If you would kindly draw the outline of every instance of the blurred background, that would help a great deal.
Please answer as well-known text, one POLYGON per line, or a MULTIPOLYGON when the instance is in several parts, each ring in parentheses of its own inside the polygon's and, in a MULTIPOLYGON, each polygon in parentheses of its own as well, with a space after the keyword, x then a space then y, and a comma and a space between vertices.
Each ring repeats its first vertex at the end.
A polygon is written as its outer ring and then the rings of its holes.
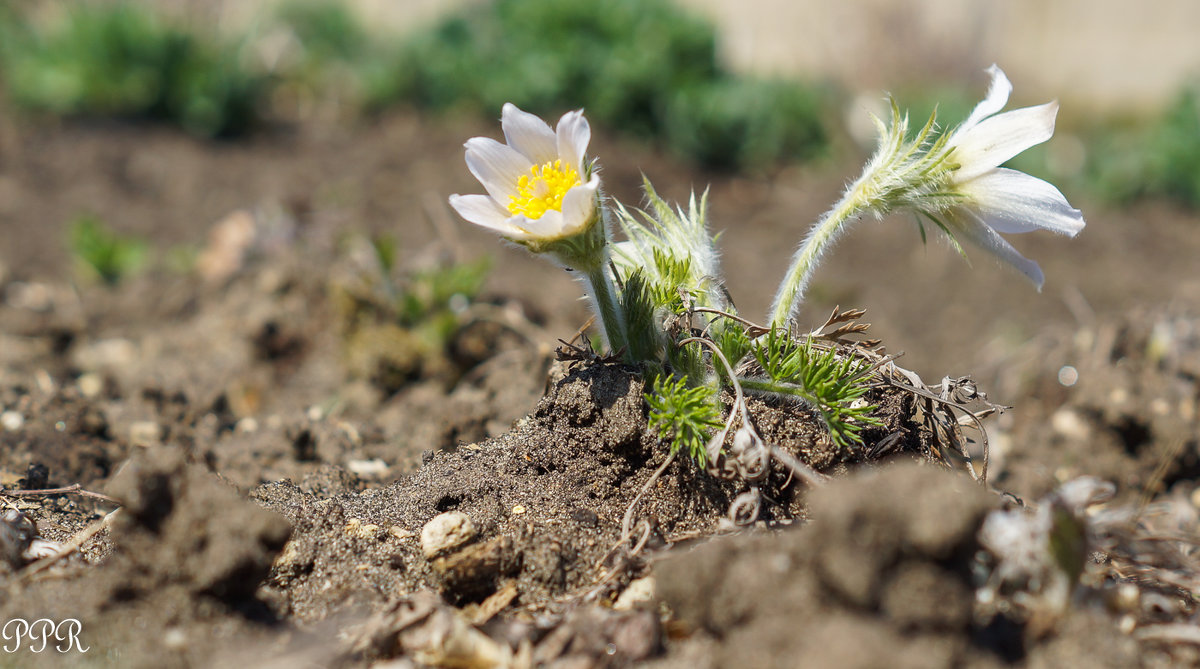
POLYGON ((1001 64, 1016 87, 1010 107, 1062 101, 1055 139, 1014 159, 1014 166, 1052 181, 1085 213, 1089 226, 1076 241, 1037 233, 1012 240, 1047 271, 1044 294, 977 252, 971 268, 940 240, 923 246, 910 220, 865 221, 848 235, 817 275, 806 319, 815 325, 833 305, 865 308, 879 335, 923 375, 986 373, 1047 328, 1072 327, 1147 307, 1193 312, 1200 295, 1196 209, 1200 206, 1200 54, 1190 33, 1200 22, 1200 4, 1169 1, 1150 12, 1119 1, 956 1, 827 3, 810 1, 626 0, 582 4, 573 0, 383 0, 244 2, 62 2, 9 0, 0 7, 0 281, 20 282, 90 275, 112 285, 137 272, 194 273, 220 223, 243 211, 258 223, 257 244, 323 240, 335 256, 353 234, 365 235, 402 260, 490 261, 484 290, 529 300, 555 333, 568 336, 586 317, 571 281, 453 217, 445 196, 479 190, 462 163, 461 142, 472 135, 499 135, 495 119, 506 100, 552 119, 569 108, 586 108, 610 194, 636 205, 643 173, 670 200, 710 187, 711 222, 721 236, 731 293, 745 315, 760 317, 796 243, 870 154, 873 138, 868 114, 881 109, 886 92, 922 119, 936 107, 944 125, 960 121, 987 90, 986 65, 1001 64))

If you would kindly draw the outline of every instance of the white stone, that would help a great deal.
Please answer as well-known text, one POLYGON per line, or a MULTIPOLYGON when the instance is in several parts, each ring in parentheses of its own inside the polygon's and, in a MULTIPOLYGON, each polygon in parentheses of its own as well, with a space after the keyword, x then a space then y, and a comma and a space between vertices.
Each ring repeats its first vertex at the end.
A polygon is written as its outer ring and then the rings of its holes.
POLYGON ((156 423, 152 421, 138 421, 131 424, 129 430, 131 444, 136 446, 147 447, 158 445, 161 438, 161 427, 156 423))
POLYGON ((1070 409, 1063 408, 1055 412, 1051 417, 1051 428, 1059 435, 1072 440, 1081 441, 1087 439, 1090 433, 1089 425, 1079 413, 1070 409))
POLYGON ((112 338, 97 341, 93 343, 79 347, 72 356, 72 362, 83 370, 123 370, 134 363, 139 358, 139 348, 135 343, 127 339, 119 338, 112 338))
POLYGON ((472 540, 477 535, 471 518, 461 511, 449 511, 435 517, 422 528, 420 538, 423 553, 427 558, 431 558, 439 554, 458 547, 472 540))
POLYGON ((24 417, 19 412, 10 410, 0 414, 0 424, 6 430, 12 432, 20 430, 24 422, 24 417))
POLYGON ((655 584, 654 577, 647 577, 633 580, 612 605, 613 610, 630 610, 653 601, 655 594, 655 584))
POLYGON ((235 430, 240 433, 247 434, 252 434, 258 431, 259 427, 258 421, 252 417, 245 417, 238 421, 235 426, 235 430))
POLYGON ((82 395, 88 398, 96 398, 101 394, 104 388, 104 379, 100 374, 94 373, 87 373, 80 376, 77 381, 77 385, 82 395))
POLYGON ((345 465, 346 469, 358 476, 370 478, 380 477, 386 474, 390 470, 387 464, 384 460, 377 458, 372 459, 349 460, 345 465))

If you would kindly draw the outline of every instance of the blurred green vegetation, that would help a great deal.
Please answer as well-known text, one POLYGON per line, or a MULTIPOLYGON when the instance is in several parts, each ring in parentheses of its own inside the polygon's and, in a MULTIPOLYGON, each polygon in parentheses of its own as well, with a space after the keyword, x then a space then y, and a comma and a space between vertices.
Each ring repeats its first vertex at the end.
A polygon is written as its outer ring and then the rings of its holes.
POLYGON ((381 91, 374 104, 400 98, 430 109, 468 108, 493 117, 506 101, 543 116, 582 105, 594 122, 635 136, 658 137, 675 153, 710 168, 738 169, 810 157, 823 151, 827 141, 822 91, 791 82, 758 81, 737 77, 723 70, 716 58, 714 26, 664 0, 609 0, 600 4, 569 0, 500 0, 448 19, 404 45, 395 65, 392 91, 381 91))
POLYGON ((1123 204, 1146 197, 1166 198, 1193 209, 1200 209, 1200 82, 1183 88, 1169 107, 1148 122, 1111 124, 1095 129, 1090 133, 1088 157, 1083 175, 1087 183, 1096 194, 1109 202, 1123 204))
POLYGON ((387 393, 394 392, 416 378, 431 377, 453 379, 488 356, 465 345, 464 329, 470 326, 469 313, 489 271, 490 262, 488 258, 472 261, 454 261, 444 258, 422 267, 401 267, 397 265, 399 241, 388 235, 368 237, 352 235, 343 240, 344 271, 336 271, 328 286, 330 300, 343 341, 347 370, 351 376, 365 379, 387 393))
POLYGON ((35 20, 11 9, 0 12, 0 73, 11 101, 22 108, 66 115, 93 115, 161 119, 203 136, 233 136, 247 131, 281 101, 296 106, 331 95, 347 108, 369 113, 402 103, 436 111, 459 109, 495 118, 505 101, 545 116, 584 106, 593 122, 633 136, 657 139, 678 155, 717 169, 756 169, 820 154, 827 143, 825 90, 790 82, 754 80, 731 75, 717 63, 714 26, 664 0, 610 0, 604 3, 582 3, 575 0, 500 0, 467 9, 405 39, 371 33, 345 5, 325 0, 291 0, 236 40, 180 27, 138 3, 68 4, 59 16, 35 20))
MULTIPOLYGON (((714 26, 667 0, 609 0, 601 4, 566 0, 500 0, 474 5, 406 37, 373 32, 349 7, 334 0, 286 0, 239 35, 223 36, 170 21, 147 4, 118 0, 102 3, 63 3, 53 11, 28 11, 39 3, 0 2, 0 79, 7 101, 21 109, 71 116, 111 116, 169 122, 203 137, 238 137, 263 120, 301 117, 325 103, 343 117, 374 113, 402 103, 439 113, 454 109, 494 119, 505 101, 550 119, 568 109, 583 107, 596 125, 656 142, 678 156, 714 170, 759 171, 824 154, 839 124, 837 92, 825 87, 733 75, 718 62, 714 26)), ((1093 120, 1081 133, 1081 168, 1055 165, 1055 147, 1019 158, 1015 166, 1074 188, 1084 186, 1106 201, 1121 204, 1148 197, 1166 198, 1200 209, 1200 84, 1183 89, 1173 104, 1155 119, 1124 122, 1093 120)), ((936 105, 940 123, 949 127, 965 118, 978 98, 962 87, 905 90, 897 97, 914 119, 925 119, 936 105)))
POLYGON ((10 101, 24 108, 66 115, 108 115, 143 117, 170 121, 196 134, 215 137, 243 134, 256 119, 258 102, 266 91, 266 79, 241 65, 238 48, 169 25, 143 6, 124 3, 110 5, 77 3, 66 6, 60 19, 43 24, 10 9, 0 15, 0 69, 10 101))
POLYGON ((150 245, 140 237, 119 235, 97 217, 92 215, 81 215, 71 223, 68 234, 68 246, 81 275, 88 280, 99 280, 111 286, 132 275, 144 267, 150 245))
POLYGON ((828 147, 828 133, 825 122, 828 94, 824 91, 786 81, 726 77, 678 90, 668 99, 663 133, 669 147, 677 154, 711 168, 752 172, 787 160, 806 160, 823 155, 828 147))

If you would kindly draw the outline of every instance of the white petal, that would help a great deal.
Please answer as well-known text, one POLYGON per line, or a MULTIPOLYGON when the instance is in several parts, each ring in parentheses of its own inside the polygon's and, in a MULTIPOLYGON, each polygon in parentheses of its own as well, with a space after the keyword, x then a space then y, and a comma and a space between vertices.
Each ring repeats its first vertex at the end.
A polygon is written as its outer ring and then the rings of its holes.
POLYGON ((506 205, 510 198, 517 194, 516 184, 518 179, 529 172, 532 165, 530 161, 517 151, 490 138, 477 137, 466 141, 466 162, 470 171, 496 200, 506 205))
POLYGON ((1002 164, 1014 156, 1037 144, 1044 142, 1053 135, 1058 105, 1056 101, 1042 105, 1014 110, 985 119, 967 132, 957 136, 949 144, 954 147, 950 158, 961 166, 953 175, 954 182, 962 183, 1002 164))
POLYGON ((502 113, 502 128, 508 145, 523 155, 533 164, 541 165, 553 161, 557 156, 555 132, 539 117, 521 110, 511 103, 505 103, 502 113))
POLYGON ((528 235, 527 239, 555 239, 564 236, 563 216, 561 212, 554 210, 549 210, 536 220, 523 217, 514 218, 514 224, 528 235))
POLYGON ((976 213, 964 208, 959 208, 949 213, 946 220, 956 234, 1002 261, 1011 265, 1032 281, 1040 292, 1044 282, 1044 276, 1037 263, 1024 257, 995 231, 981 220, 976 213))
POLYGON ((1079 233, 1085 226, 1081 211, 1072 207, 1060 191, 1053 185, 1043 180, 1015 170, 998 168, 958 187, 977 209, 985 222, 996 231, 1002 233, 1021 233, 1042 229, 1073 237, 1079 233))
POLYGON ((565 234, 573 234, 582 230, 595 214, 596 196, 600 181, 598 176, 594 175, 588 183, 573 187, 564 196, 562 203, 563 228, 565 234))
POLYGON ((472 223, 494 230, 503 234, 510 234, 513 230, 508 222, 511 217, 510 213, 489 196, 485 195, 456 195, 450 195, 449 202, 462 218, 472 223))
POLYGON ((583 110, 576 110, 563 115, 557 125, 557 141, 558 155, 563 162, 564 166, 570 166, 578 170, 581 178, 584 172, 583 162, 590 139, 590 126, 583 114, 583 110))
POLYGON ((984 100, 980 102, 972 112, 966 121, 961 124, 955 134, 965 133, 985 118, 999 112, 1007 102, 1013 86, 1004 73, 997 65, 993 64, 986 70, 992 77, 987 95, 984 100))

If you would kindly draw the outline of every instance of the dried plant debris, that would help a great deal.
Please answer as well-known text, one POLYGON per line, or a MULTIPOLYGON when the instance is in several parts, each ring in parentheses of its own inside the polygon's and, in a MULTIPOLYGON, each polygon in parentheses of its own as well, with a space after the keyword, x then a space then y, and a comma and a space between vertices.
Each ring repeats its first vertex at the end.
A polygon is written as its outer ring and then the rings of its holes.
MULTIPOLYGON (((672 657, 688 660, 664 661, 661 666, 721 667, 726 666, 789 667, 797 665, 863 667, 952 667, 1055 666, 1059 638, 1025 638, 1024 627, 991 625, 975 613, 973 575, 980 523, 1001 501, 962 475, 909 464, 856 473, 812 492, 812 522, 795 530, 718 539, 690 551, 672 555, 655 565, 660 597, 674 611, 672 657), (686 649, 703 648, 698 656, 686 649)), ((1136 660, 1134 641, 1115 632, 1112 623, 1084 612, 1071 612, 1062 638, 1069 641, 1086 637, 1069 660, 1089 666, 1128 666, 1136 660)))
POLYGON ((1024 624, 1028 634, 1041 638, 1057 630, 1075 609, 1107 610, 1117 617, 1121 630, 1183 664, 1200 661, 1200 639, 1184 629, 1200 620, 1200 509, 1194 484, 1186 485, 1151 503, 1113 502, 1116 486, 1089 476, 1070 480, 1032 506, 990 512, 979 531, 981 551, 976 566, 976 614, 987 620, 1001 617, 1024 624))
POLYGON ((56 555, 63 548, 59 543, 45 539, 38 535, 36 523, 19 510, 9 509, 0 516, 0 565, 6 565, 9 569, 18 570, 30 563, 56 555))

